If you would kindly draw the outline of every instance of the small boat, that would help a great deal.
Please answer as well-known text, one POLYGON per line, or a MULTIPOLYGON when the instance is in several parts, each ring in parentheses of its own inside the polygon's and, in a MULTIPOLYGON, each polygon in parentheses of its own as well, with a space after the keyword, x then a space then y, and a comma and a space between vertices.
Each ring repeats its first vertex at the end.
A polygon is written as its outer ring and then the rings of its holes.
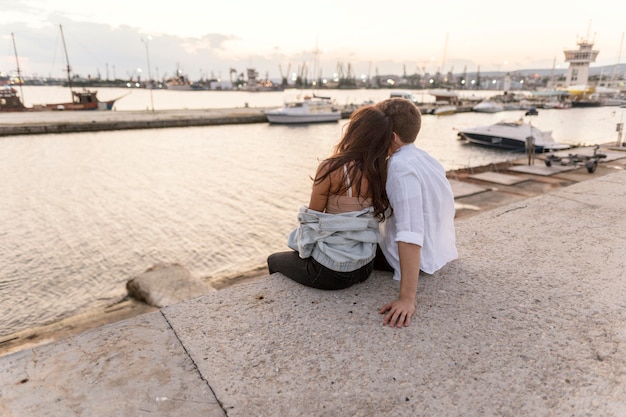
MULTIPOLYGON (((7 86, 7 88, 0 90, 0 112, 31 111, 62 110, 111 110, 115 102, 119 98, 102 102, 97 99, 97 91, 92 91, 84 89, 83 91, 74 91, 71 86, 70 66, 64 39, 62 26, 60 26, 61 35, 66 55, 68 74, 68 80, 72 97, 72 101, 68 102, 49 104, 37 104, 31 107, 25 107, 15 88, 7 86)), ((20 73, 19 62, 14 42, 15 54, 17 63, 18 79, 20 73)))
POLYGON ((115 102, 122 97, 105 101, 100 101, 97 96, 97 91, 84 89, 81 91, 74 91, 72 87, 71 67, 69 61, 62 25, 59 25, 63 45, 64 49, 67 67, 68 85, 71 92, 72 100, 71 102, 54 103, 50 104, 34 105, 32 110, 36 111, 49 110, 111 110, 115 102))
POLYGON ((566 100, 563 101, 559 100, 549 100, 551 101, 544 102, 541 106, 545 109, 567 109, 572 107, 571 102, 566 100))
POLYGON ((321 97, 315 95, 312 97, 307 96, 301 101, 297 101, 287 102, 283 108, 274 110, 264 111, 269 123, 280 124, 299 124, 329 122, 336 122, 341 119, 342 115, 341 111, 337 108, 332 100, 328 97, 321 97))
POLYGON ((190 81, 188 77, 184 74, 180 68, 177 68, 174 76, 170 78, 165 81, 163 87, 169 90, 184 91, 189 91, 210 90, 210 81, 201 80, 196 82, 190 81))
POLYGON ((437 106, 433 111, 433 115, 441 116, 446 115, 450 115, 455 113, 458 111, 458 107, 454 105, 440 105, 442 106, 437 106))
POLYGON ((35 104, 32 109, 33 111, 52 110, 60 111, 65 110, 71 111, 88 110, 111 110, 114 104, 119 98, 106 101, 100 101, 97 97, 97 91, 84 89, 83 91, 72 91, 73 102, 68 102, 49 104, 42 104, 44 105, 35 104))
POLYGON ((504 111, 504 106, 501 104, 494 101, 488 100, 483 100, 472 108, 473 112, 494 113, 504 111))
POLYGON ((524 151, 527 146, 527 140, 532 137, 534 139, 535 151, 540 152, 555 150, 559 150, 571 148, 570 145, 558 143, 553 139, 551 131, 543 131, 520 119, 517 121, 503 121, 490 125, 470 128, 458 131, 458 135, 461 140, 465 140, 471 143, 509 150, 524 151))
POLYGON ((31 107, 25 107, 15 89, 11 88, 0 89, 0 112, 38 111, 80 110, 111 110, 114 104, 119 98, 106 101, 99 101, 97 97, 97 91, 84 90, 82 91, 72 91, 73 98, 73 102, 68 102, 49 104, 36 104, 31 107))
POLYGON ((436 102, 443 102, 453 104, 459 102, 459 97, 457 92, 452 90, 444 89, 434 89, 427 92, 434 97, 436 102))
POLYGON ((602 100, 603 107, 604 106, 622 106, 626 105, 626 98, 613 97, 609 97, 602 100))
POLYGON ((578 99, 576 100, 572 100, 571 102, 571 106, 577 108, 581 107, 585 108, 590 107, 599 107, 603 105, 602 101, 598 100, 586 99, 578 99))
MULTIPOLYGON (((22 99, 18 94, 16 89, 9 85, 10 79, 8 76, 6 79, 7 84, 0 91, 0 112, 19 112, 29 110, 24 105, 22 99)), ((19 61, 13 33, 11 33, 15 54, 15 60, 16 58, 18 80, 22 83, 19 61)), ((20 85, 20 91, 21 89, 21 83, 20 85)))
POLYGON ((390 94, 390 98, 403 98, 412 101, 414 104, 419 105, 421 104, 417 98, 410 92, 406 91, 392 91, 390 94))
POLYGON ((531 107, 525 112, 525 116, 537 116, 539 114, 537 109, 535 108, 537 107, 531 107))
POLYGON ((233 85, 233 89, 240 91, 257 92, 284 91, 284 87, 280 84, 272 82, 266 74, 266 79, 260 79, 258 71, 254 68, 247 68, 247 81, 243 77, 243 72, 233 85))
POLYGON ((0 112, 15 112, 28 111, 29 109, 25 107, 15 88, 8 86, 4 88, 0 89, 0 112))

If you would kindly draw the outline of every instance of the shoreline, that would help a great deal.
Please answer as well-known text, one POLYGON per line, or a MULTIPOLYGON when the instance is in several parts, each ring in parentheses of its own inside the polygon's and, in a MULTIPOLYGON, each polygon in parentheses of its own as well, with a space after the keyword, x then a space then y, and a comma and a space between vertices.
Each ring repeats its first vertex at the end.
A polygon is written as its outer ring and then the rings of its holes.
MULTIPOLYGON (((477 191, 471 191, 465 194, 461 193, 457 196, 455 191, 456 220, 464 219, 511 203, 553 191, 557 189, 613 172, 617 169, 626 169, 626 148, 617 150, 624 155, 610 161, 603 162, 592 175, 582 165, 567 171, 557 172, 547 175, 535 175, 527 173, 511 172, 509 168, 527 165, 526 157, 521 156, 519 160, 484 166, 447 171, 448 180, 471 187, 487 187, 477 191), (521 182, 509 185, 501 183, 486 184, 483 180, 473 178, 477 173, 504 173, 508 176, 518 176, 521 182)), ((110 305, 70 316, 47 324, 26 329, 0 338, 0 357, 26 349, 60 340, 82 332, 154 311, 160 309, 134 299, 129 295, 120 301, 110 305)), ((229 276, 220 276, 210 279, 202 278, 205 283, 219 291, 226 288, 261 279, 269 274, 266 265, 260 265, 254 269, 229 276)), ((540 153, 536 158, 535 164, 541 168, 544 164, 540 153)), ((612 142, 602 145, 603 150, 615 149, 612 142)))
MULTIPOLYGON (((13 353, 66 338, 89 330, 144 314, 159 310, 159 308, 151 306, 146 303, 135 299, 128 295, 122 300, 106 306, 92 309, 81 313, 71 315, 62 319, 53 321, 49 323, 22 330, 5 336, 0 339, 0 357, 13 353)), ((204 281, 217 291, 259 279, 269 274, 266 266, 260 266, 254 269, 235 275, 204 281)))

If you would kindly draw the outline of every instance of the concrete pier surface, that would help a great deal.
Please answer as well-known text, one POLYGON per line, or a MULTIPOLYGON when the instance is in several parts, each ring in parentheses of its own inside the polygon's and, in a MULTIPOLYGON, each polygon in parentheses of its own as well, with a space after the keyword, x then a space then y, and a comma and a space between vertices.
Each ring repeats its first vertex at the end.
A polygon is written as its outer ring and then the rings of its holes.
MULTIPOLYGON (((626 416, 626 173, 619 162, 602 175, 585 174, 588 179, 527 198, 513 198, 506 204, 456 221, 459 258, 435 274, 420 277, 416 312, 409 328, 385 328, 377 309, 398 295, 398 286, 389 273, 375 272, 366 282, 342 291, 327 292, 300 286, 278 273, 41 346, 0 357, 0 415, 9 417, 34 416, 378 416, 389 417, 406 416, 626 416)), ((488 177, 488 181, 515 182, 505 174, 488 177)), ((473 192, 467 198, 477 198, 482 192, 473 192)))

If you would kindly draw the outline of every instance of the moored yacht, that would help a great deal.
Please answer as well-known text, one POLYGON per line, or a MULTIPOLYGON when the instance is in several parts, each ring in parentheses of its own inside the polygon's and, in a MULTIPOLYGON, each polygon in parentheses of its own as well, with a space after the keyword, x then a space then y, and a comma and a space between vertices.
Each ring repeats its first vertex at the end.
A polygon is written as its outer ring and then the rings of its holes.
POLYGON ((553 139, 551 131, 543 131, 520 119, 517 121, 502 121, 491 125, 481 126, 460 130, 458 133, 459 138, 475 144, 510 150, 518 150, 522 151, 526 149, 529 138, 533 139, 536 152, 567 149, 571 147, 570 145, 558 143, 553 139))
POLYGON ((497 102, 490 100, 484 100, 471 109, 476 112, 491 113, 501 112, 505 110, 503 105, 497 102))
POLYGON ((279 124, 299 124, 329 122, 335 122, 341 119, 342 114, 333 101, 329 97, 307 96, 301 101, 297 101, 287 102, 283 108, 274 110, 265 111, 265 115, 270 123, 279 124))

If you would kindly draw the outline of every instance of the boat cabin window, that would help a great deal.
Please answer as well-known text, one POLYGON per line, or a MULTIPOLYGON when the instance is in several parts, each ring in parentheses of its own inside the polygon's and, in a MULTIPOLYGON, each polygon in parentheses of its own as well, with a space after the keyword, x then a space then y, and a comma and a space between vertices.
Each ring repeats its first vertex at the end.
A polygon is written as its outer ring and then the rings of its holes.
POLYGON ((402 98, 407 99, 415 103, 419 103, 417 99, 412 93, 408 92, 391 92, 390 97, 391 98, 402 98))

